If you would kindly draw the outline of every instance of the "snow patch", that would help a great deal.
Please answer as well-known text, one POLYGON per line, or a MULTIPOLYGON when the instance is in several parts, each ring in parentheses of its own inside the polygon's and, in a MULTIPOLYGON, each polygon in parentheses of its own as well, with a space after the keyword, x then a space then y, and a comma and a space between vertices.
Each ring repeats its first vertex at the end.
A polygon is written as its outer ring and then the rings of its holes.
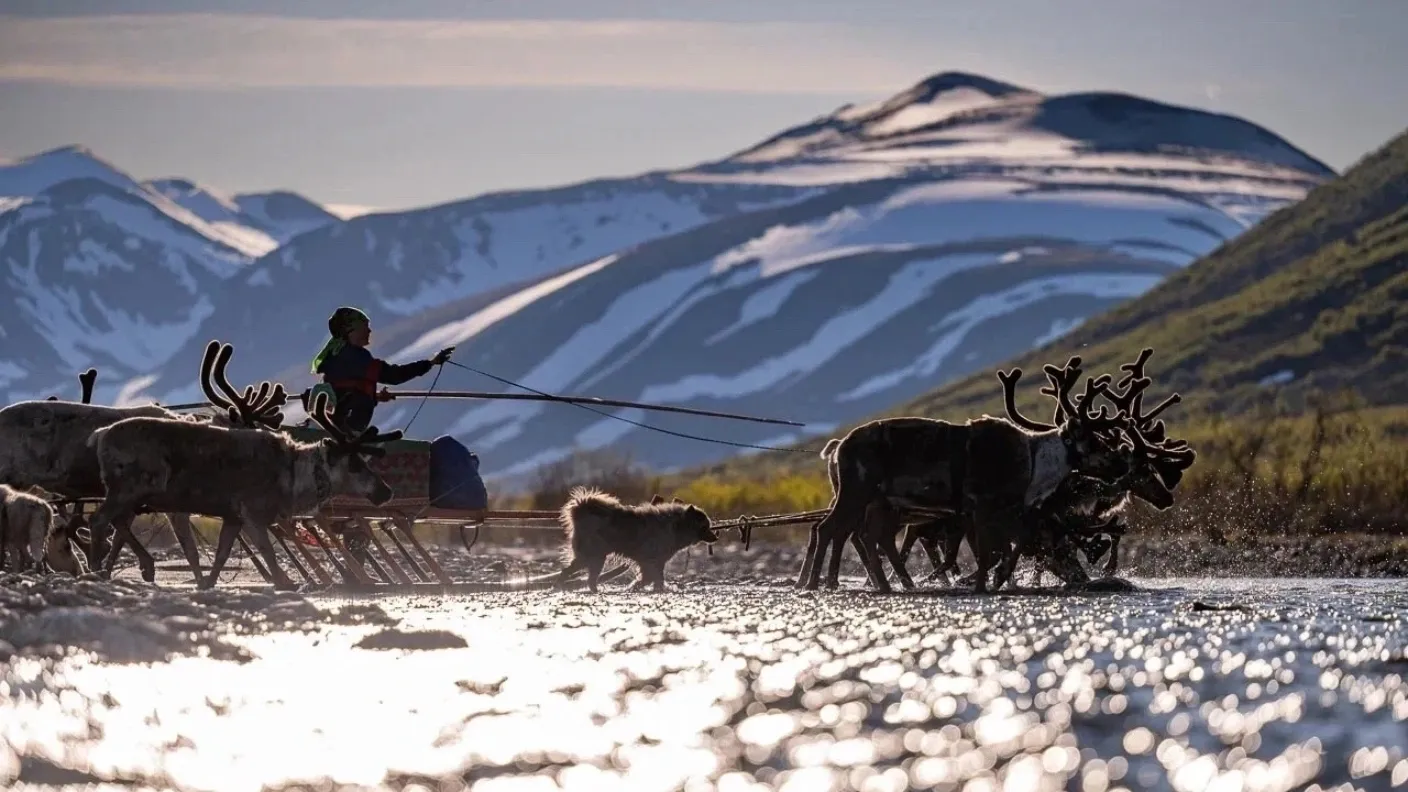
POLYGON ((1218 210, 1197 202, 1166 196, 1090 188, 1035 191, 1027 182, 1005 179, 978 179, 942 182, 902 189, 876 204, 845 207, 815 222, 770 227, 764 234, 717 257, 719 269, 757 261, 764 276, 775 275, 834 255, 838 249, 910 248, 1006 237, 1044 237, 1105 245, 1119 239, 1146 239, 1189 253, 1184 262, 1210 250, 1242 231, 1240 223, 1218 210), (1195 222, 1196 227, 1171 221, 1181 218, 1195 222), (1217 239, 1199 228, 1209 228, 1222 237, 1217 239))
POLYGON ((756 291, 747 297, 741 305, 738 318, 731 324, 707 338, 704 342, 704 346, 711 346, 755 324, 775 316, 791 296, 799 287, 815 278, 819 274, 819 270, 805 270, 774 279, 772 283, 756 291))
POLYGON ((1086 274, 1034 279, 1008 289, 983 295, 961 309, 951 312, 930 329, 943 332, 926 352, 908 366, 872 377, 850 390, 837 396, 837 402, 854 401, 895 387, 907 379, 932 377, 952 353, 974 328, 995 318, 1021 311, 1028 306, 1057 295, 1080 295, 1108 299, 1118 299, 1134 297, 1150 289, 1162 279, 1158 276, 1086 274))
POLYGON ((873 331, 877 324, 928 298, 934 286, 955 273, 992 262, 991 255, 964 254, 907 263, 894 273, 880 292, 863 303, 831 316, 807 342, 779 356, 763 360, 735 375, 695 374, 672 383, 648 386, 637 399, 648 402, 675 403, 704 398, 737 398, 773 387, 788 377, 810 373, 873 331))
MULTIPOLYGON (((582 326, 558 348, 543 359, 519 381, 530 388, 546 392, 560 392, 588 372, 596 370, 624 339, 649 324, 661 311, 676 303, 709 274, 710 262, 667 272, 619 295, 598 319, 582 326)), ((466 433, 486 425, 522 422, 541 412, 542 405, 499 401, 468 411, 447 432, 454 434, 466 433)), ((479 445, 490 448, 498 443, 480 440, 479 445)))
POLYGON ((393 359, 408 359, 426 357, 444 347, 462 344, 482 331, 533 303, 614 263, 618 257, 610 255, 560 275, 535 284, 498 301, 462 320, 444 324, 424 334, 395 355, 393 359))
POLYGON ((882 137, 933 125, 961 112, 995 104, 997 100, 982 91, 967 86, 941 92, 928 102, 910 104, 882 119, 867 125, 866 132, 873 136, 882 137))
POLYGON ((1032 348, 1039 348, 1053 342, 1077 328, 1086 321, 1084 317, 1075 317, 1071 318, 1057 318, 1053 320, 1048 331, 1035 339, 1032 344, 1032 348))
POLYGON ((1269 387, 1287 384, 1293 381, 1296 375, 1292 369, 1283 369, 1260 379, 1257 384, 1262 387, 1269 387))

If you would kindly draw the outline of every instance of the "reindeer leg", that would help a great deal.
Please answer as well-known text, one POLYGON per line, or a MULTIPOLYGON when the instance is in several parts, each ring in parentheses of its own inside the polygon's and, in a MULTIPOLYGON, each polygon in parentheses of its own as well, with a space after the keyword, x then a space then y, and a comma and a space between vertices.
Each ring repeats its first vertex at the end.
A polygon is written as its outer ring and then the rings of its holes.
POLYGON ((898 557, 896 546, 897 533, 901 526, 899 516, 889 504, 883 501, 875 501, 867 507, 864 520, 863 533, 866 539, 865 543, 870 555, 869 563, 874 565, 875 576, 884 581, 883 586, 877 586, 883 593, 890 593, 892 590, 884 569, 884 561, 888 560, 895 571, 897 577, 907 589, 913 589, 913 581, 909 577, 902 561, 898 557))
POLYGON ((297 589, 298 585, 285 573, 278 561, 269 533, 268 527, 270 523, 252 519, 245 524, 245 534, 251 538, 258 552, 263 559, 273 581, 274 588, 278 591, 291 591, 297 589))
POLYGON ((810 529, 807 549, 803 564, 795 584, 796 588, 808 587, 808 582, 812 576, 811 571, 817 563, 817 557, 819 550, 819 527, 825 518, 812 524, 810 529))
POLYGON ((111 574, 113 565, 122 547, 122 543, 116 542, 109 545, 104 543, 109 530, 113 528, 115 522, 120 520, 130 525, 130 515, 134 514, 134 505, 121 503, 106 498, 89 520, 88 525, 90 540, 88 551, 90 569, 101 577, 108 578, 111 574))
POLYGON ((920 538, 919 545, 924 552, 931 567, 931 573, 925 580, 932 581, 942 578, 947 582, 948 578, 944 569, 945 561, 938 549, 938 542, 936 537, 920 538))
POLYGON ((974 593, 987 593, 990 572, 995 562, 996 538, 994 534, 1001 530, 1002 526, 996 509, 980 505, 974 511, 968 534, 968 540, 978 565, 974 576, 973 587, 974 593))
MULTIPOLYGON (((866 571, 868 581, 872 587, 883 593, 889 593, 891 588, 878 559, 878 549, 873 547, 857 533, 851 533, 849 539, 850 543, 856 551, 866 571)), ((841 554, 838 550, 837 557, 841 554)))
MULTIPOLYGON (((838 531, 831 536, 830 549, 831 556, 828 560, 826 586, 827 590, 836 590, 839 586, 839 573, 845 545, 849 539, 854 546, 856 540, 853 532, 842 532, 838 531)), ((857 551, 860 555, 863 565, 867 561, 864 549, 857 547, 857 551)), ((870 570, 867 564, 868 575, 870 570)))
POLYGON ((180 545, 194 579, 194 582, 198 587, 201 581, 200 572, 200 557, 194 531, 189 514, 179 513, 168 513, 167 516, 177 540, 180 545))
POLYGON ((1000 590, 1012 579, 1018 562, 1027 549, 1027 540, 1023 537, 1018 539, 1014 546, 1009 545, 1006 549, 1006 554, 1001 563, 998 565, 994 580, 994 590, 1000 590))
POLYGON ((207 577, 197 587, 202 590, 213 589, 219 580, 219 575, 228 559, 233 547, 236 537, 243 528, 243 521, 241 517, 227 517, 222 519, 221 531, 218 537, 216 551, 207 577))
POLYGON ((155 582, 155 566, 154 559, 146 548, 136 539, 131 527, 136 515, 126 520, 124 525, 120 525, 118 531, 119 538, 114 545, 115 551, 109 556, 109 573, 117 555, 116 549, 125 546, 130 547, 137 560, 142 580, 149 583, 155 582))
MULTIPOLYGON (((907 563, 913 547, 919 538, 920 528, 921 524, 909 523, 904 526, 902 540, 900 544, 898 553, 902 563, 907 563)), ((900 539, 899 533, 895 538, 900 539)))
POLYGON ((1115 533, 1110 536, 1110 545, 1107 558, 1104 565, 1103 571, 1106 576, 1114 576, 1118 567, 1118 553, 1121 540, 1123 534, 1115 533))
POLYGON ((110 521, 98 524, 96 520, 97 514, 96 511, 93 516, 87 519, 87 528, 89 535, 87 546, 87 553, 90 570, 102 575, 103 563, 110 550, 113 531, 110 521))
POLYGON ((822 564, 831 545, 831 536, 840 529, 841 519, 834 504, 832 508, 813 528, 816 541, 815 553, 813 557, 805 579, 804 586, 805 590, 815 590, 819 587, 822 564))
POLYGON ((906 567, 904 559, 900 557, 894 541, 896 534, 891 534, 886 542, 880 542, 880 549, 887 557, 902 585, 907 590, 914 590, 916 586, 906 567))

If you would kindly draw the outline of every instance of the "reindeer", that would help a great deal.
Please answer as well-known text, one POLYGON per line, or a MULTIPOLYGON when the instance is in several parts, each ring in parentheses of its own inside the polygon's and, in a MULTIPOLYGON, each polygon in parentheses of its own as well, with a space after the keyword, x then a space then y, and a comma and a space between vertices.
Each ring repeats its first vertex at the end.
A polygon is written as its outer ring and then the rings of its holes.
MULTIPOLYGON (((1113 576, 1119 538, 1124 532, 1123 512, 1133 495, 1161 511, 1173 506, 1172 490, 1197 456, 1183 441, 1166 440, 1163 421, 1155 421, 1158 415, 1182 400, 1175 392, 1148 414, 1142 414, 1142 394, 1151 384, 1143 369, 1154 349, 1145 348, 1134 362, 1120 366, 1127 375, 1114 386, 1122 392, 1103 391, 1103 396, 1132 421, 1127 433, 1133 447, 1128 449, 1129 471, 1113 483, 1085 476, 1071 476, 1027 518, 1034 522, 1033 534, 1043 546, 1032 549, 1049 551, 1044 559, 1067 585, 1083 583, 1089 579, 1074 556, 1078 550, 1093 564, 1108 551, 1111 555, 1105 566, 1105 574, 1113 576)), ((934 568, 931 579, 955 573, 957 553, 963 538, 963 526, 955 518, 945 517, 909 527, 899 555, 904 563, 916 541, 924 548, 934 568), (936 546, 942 541, 942 553, 936 546)), ((997 374, 1003 385, 1007 418, 1029 431, 1048 431, 1055 427, 1023 417, 1016 407, 1015 389, 1022 373, 1016 369, 997 374)), ((1058 398, 1053 423, 1062 422, 1064 411, 1058 398)), ((1042 394, 1056 396, 1057 381, 1053 378, 1051 387, 1042 389, 1042 394)))
MULTIPOLYGON (((131 418, 93 432, 89 443, 96 451, 107 496, 93 517, 94 530, 115 524, 120 536, 105 564, 109 571, 125 538, 120 534, 138 508, 203 514, 223 520, 209 576, 198 585, 202 590, 214 587, 239 531, 246 529, 269 568, 277 589, 296 588, 278 564, 267 530, 270 524, 318 509, 335 496, 361 495, 377 506, 388 502, 394 494, 383 478, 368 466, 364 457, 385 455, 385 449, 375 445, 400 438, 401 431, 382 434, 373 426, 356 436, 343 432, 328 415, 326 394, 316 394, 309 414, 330 437, 313 443, 298 442, 285 433, 247 428, 228 428, 160 418, 131 418)), ((245 391, 250 401, 259 401, 251 389, 245 391)))
POLYGON ((0 485, 0 552, 7 550, 15 555, 15 568, 22 572, 31 569, 42 569, 47 559, 52 570, 74 575, 82 574, 83 567, 63 531, 63 525, 58 521, 54 508, 43 498, 31 493, 20 491, 5 485, 0 485))
MULTIPOLYGON (((851 430, 834 449, 839 483, 828 514, 814 528, 799 583, 810 590, 819 585, 820 565, 829 543, 832 551, 828 573, 828 588, 836 588, 842 544, 866 518, 866 510, 878 500, 909 515, 967 514, 969 539, 979 560, 980 573, 974 590, 986 592, 987 574, 994 562, 994 551, 1010 552, 1015 541, 1019 554, 1027 541, 1021 511, 1044 500, 1069 476, 1077 473, 1115 481, 1129 466, 1120 450, 1118 436, 1109 433, 1127 426, 1127 416, 1088 412, 1094 396, 1108 385, 1089 379, 1080 410, 1070 403, 1070 393, 1080 376, 1080 359, 1074 356, 1063 370, 1049 364, 1043 368, 1059 381, 1058 398, 1067 408, 1067 418, 1059 426, 1041 433, 1025 430, 1008 420, 987 415, 959 424, 940 420, 908 417, 874 420, 851 430)), ((872 580, 883 592, 889 589, 882 570, 861 552, 872 580)), ((899 569, 894 541, 877 543, 880 551, 899 569)))
MULTIPOLYGON (((1129 472, 1119 480, 1109 484, 1089 479, 1074 480, 1045 505, 1038 518, 1045 523, 1046 534, 1064 535, 1074 541, 1090 563, 1096 563, 1107 551, 1109 555, 1103 570, 1107 576, 1117 571, 1119 542, 1126 530, 1124 512, 1133 496, 1162 512, 1174 504, 1172 491, 1181 480, 1183 473, 1196 461, 1196 454, 1185 441, 1168 439, 1164 422, 1156 419, 1167 409, 1181 402, 1181 395, 1174 392, 1147 414, 1142 412, 1143 393, 1153 383, 1143 371, 1154 350, 1145 346, 1133 362, 1120 366, 1125 375, 1115 386, 1118 392, 1106 390, 1104 397, 1119 410, 1130 416, 1132 427, 1133 458, 1129 472)), ((1014 392, 1007 386, 1007 411, 1014 421, 1026 421, 1016 413, 1014 392)), ((1086 576, 1078 564, 1066 563, 1079 579, 1086 576)))
MULTIPOLYGON (((200 367, 199 380, 202 390, 213 410, 198 419, 229 428, 245 428, 278 431, 282 425, 284 415, 278 409, 287 403, 287 394, 282 385, 263 381, 257 391, 250 385, 242 395, 229 382, 227 367, 233 353, 233 346, 213 339, 206 347, 200 367)), ((186 514, 180 521, 172 520, 173 532, 180 545, 197 585, 201 584, 199 554, 195 533, 186 514)), ((117 529, 119 540, 109 552, 112 558, 118 558, 123 547, 130 547, 141 563, 149 554, 130 530, 117 529)), ((109 574, 113 565, 110 561, 103 569, 109 574)), ((146 508, 139 508, 138 513, 146 513, 146 508)))
MULTIPOLYGON (((97 371, 89 369, 78 376, 82 387, 82 402, 63 401, 51 396, 46 399, 21 401, 0 409, 0 483, 32 491, 36 489, 61 499, 98 498, 104 495, 96 457, 85 443, 93 431, 128 418, 145 417, 203 423, 224 423, 223 416, 190 416, 177 413, 155 404, 119 407, 90 404, 97 371)), ((104 551, 103 539, 89 531, 88 565, 95 568, 104 551)), ((155 563, 144 548, 135 548, 144 581, 155 579, 155 563)), ((63 519, 68 540, 76 540, 83 521, 81 516, 63 519)), ((51 566, 68 564, 60 549, 65 545, 56 542, 51 545, 59 554, 50 559, 51 566)), ((186 515, 170 515, 175 526, 186 515)))

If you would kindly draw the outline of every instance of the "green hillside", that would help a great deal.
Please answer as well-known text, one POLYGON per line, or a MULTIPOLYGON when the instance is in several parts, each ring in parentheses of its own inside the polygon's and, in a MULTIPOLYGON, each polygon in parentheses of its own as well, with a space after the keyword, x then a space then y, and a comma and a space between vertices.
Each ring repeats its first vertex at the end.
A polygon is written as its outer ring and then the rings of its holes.
MULTIPOLYGON (((1158 350, 1147 367, 1153 400, 1176 388, 1185 401, 1167 416, 1172 434, 1187 437, 1203 452, 1181 491, 1225 492, 1233 479, 1273 503, 1285 502, 1290 492, 1301 505, 1320 495, 1330 509, 1361 515, 1370 500, 1392 513, 1363 518, 1385 526, 1403 525, 1408 512, 1408 336, 1408 130, 1346 171, 1131 302, 1090 320, 1066 336, 1003 366, 1021 365, 1028 375, 1020 385, 1019 404, 1033 416, 1049 416, 1052 402, 1038 393, 1042 362, 1062 363, 1071 354, 1081 354, 1088 372, 1112 372, 1146 345, 1158 350), (1345 395, 1359 407, 1345 411, 1345 395), (1340 400, 1326 408, 1330 394, 1340 400)), ((821 461, 813 454, 764 453, 672 478, 668 481, 727 511, 804 506, 830 496, 821 461), (782 485, 801 493, 784 502, 767 493, 782 485)), ((983 413, 1002 414, 1001 386, 991 370, 954 382, 887 413, 961 419, 983 413)), ((1311 521, 1323 529, 1330 519, 1323 514, 1311 521)), ((819 448, 824 437, 806 445, 819 448)))
MULTIPOLYGON (((1375 405, 1408 404, 1408 133, 1404 133, 1351 168, 1342 177, 1314 189, 1303 201, 1276 212, 1257 226, 1128 304, 1093 319, 1063 338, 1013 362, 1039 377, 1040 363, 1080 353, 1091 370, 1112 370, 1147 345, 1158 350, 1148 369, 1159 387, 1176 387, 1189 398, 1186 403, 1223 413, 1243 411, 1272 395, 1299 404, 1309 395, 1347 387, 1375 405)), ((950 418, 1001 408, 1001 392, 991 371, 948 385, 895 411, 950 418)), ((1023 389, 1023 405, 1045 400, 1032 388, 1023 389)))

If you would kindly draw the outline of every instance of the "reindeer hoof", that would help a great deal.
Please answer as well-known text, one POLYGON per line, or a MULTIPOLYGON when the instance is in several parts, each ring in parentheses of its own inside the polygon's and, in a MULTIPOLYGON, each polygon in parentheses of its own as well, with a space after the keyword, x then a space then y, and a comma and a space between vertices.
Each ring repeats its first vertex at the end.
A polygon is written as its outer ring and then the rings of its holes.
POLYGON ((216 580, 214 576, 212 576, 201 580, 197 585, 197 590, 210 590, 214 588, 216 584, 216 580))
POLYGON ((151 583, 155 583, 156 571, 154 565, 150 567, 145 566, 141 568, 140 573, 141 578, 144 582, 151 583))

